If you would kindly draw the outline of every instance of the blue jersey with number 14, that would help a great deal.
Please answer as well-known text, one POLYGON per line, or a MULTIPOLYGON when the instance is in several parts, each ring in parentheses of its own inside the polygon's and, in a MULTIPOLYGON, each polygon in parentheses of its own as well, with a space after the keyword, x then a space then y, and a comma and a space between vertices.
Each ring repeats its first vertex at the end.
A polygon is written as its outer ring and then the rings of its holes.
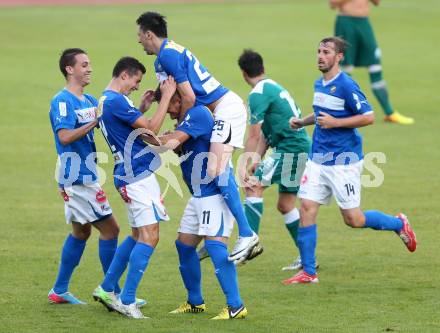
POLYGON ((154 64, 157 78, 159 82, 164 81, 170 74, 178 84, 188 81, 192 88, 196 97, 196 101, 195 105, 208 105, 216 101, 228 92, 228 89, 222 86, 207 70, 189 50, 178 44, 165 38, 162 44, 158 55, 154 64))

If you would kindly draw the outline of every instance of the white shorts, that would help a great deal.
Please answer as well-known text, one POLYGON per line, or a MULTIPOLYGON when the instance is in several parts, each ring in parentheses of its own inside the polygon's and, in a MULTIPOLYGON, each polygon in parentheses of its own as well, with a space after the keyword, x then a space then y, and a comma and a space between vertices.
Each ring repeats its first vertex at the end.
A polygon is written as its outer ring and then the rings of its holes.
POLYGON ((236 148, 243 148, 243 143, 246 129, 247 115, 247 111, 244 102, 238 95, 231 91, 229 91, 223 96, 213 112, 215 120, 215 124, 213 130, 211 138, 211 142, 214 142, 228 144, 236 148))
POLYGON ((361 199, 361 174, 363 166, 363 161, 347 165, 335 165, 329 166, 318 164, 308 160, 301 181, 300 188, 298 194, 300 198, 317 202, 321 204, 329 204, 332 196, 334 196, 339 207, 343 209, 349 209, 359 207, 361 199))
POLYGON ((167 214, 161 198, 160 186, 154 174, 150 174, 152 175, 131 184, 117 188, 120 194, 125 203, 128 213, 129 226, 136 228, 157 223, 162 220, 170 220, 167 214))
POLYGON ((195 197, 191 197, 188 202, 183 214, 178 232, 202 236, 223 237, 230 237, 233 229, 233 217, 221 194, 199 198, 195 197))
POLYGON ((108 217, 112 214, 111 208, 104 192, 98 183, 93 183, 91 184, 87 184, 67 186, 60 190, 60 192, 65 204, 65 217, 67 223, 76 222, 84 224, 90 223, 102 220, 108 217))

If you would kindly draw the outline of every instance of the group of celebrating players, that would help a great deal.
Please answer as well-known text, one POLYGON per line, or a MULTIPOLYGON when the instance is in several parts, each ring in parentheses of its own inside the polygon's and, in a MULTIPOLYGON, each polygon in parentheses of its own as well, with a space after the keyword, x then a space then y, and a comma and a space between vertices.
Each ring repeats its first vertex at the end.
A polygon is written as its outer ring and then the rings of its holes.
POLYGON ((241 98, 218 82, 189 50, 169 39, 165 17, 155 12, 146 12, 138 17, 138 40, 147 54, 157 56, 154 65, 159 87, 145 92, 137 109, 128 97, 130 93, 138 89, 146 70, 142 63, 131 57, 122 57, 114 67, 111 80, 99 101, 83 91, 90 82, 92 70, 89 58, 84 50, 75 48, 64 50, 59 61, 60 69, 66 79, 66 87, 51 100, 50 117, 60 163, 58 183, 65 205, 66 220, 73 227, 63 246, 58 276, 48 298, 51 303, 85 304, 68 291, 70 278, 81 257, 93 225, 99 232, 99 256, 104 274, 103 280, 93 292, 93 297, 108 309, 132 318, 145 318, 140 309, 147 301, 136 297, 136 291, 159 239, 159 221, 168 220, 155 172, 161 166, 160 153, 171 149, 180 156, 182 175, 191 195, 182 215, 175 244, 179 259, 179 268, 188 296, 186 301, 170 313, 175 314, 205 312, 206 308, 201 288, 201 260, 210 256, 227 305, 214 319, 238 319, 247 317, 247 310, 240 296, 236 267, 260 255, 263 251, 258 235, 260 220, 263 213, 263 190, 273 184, 278 184, 279 192, 277 208, 284 218, 286 227, 300 253, 299 258, 283 270, 301 270, 289 279, 282 281, 285 285, 318 282, 315 253, 317 233, 316 221, 319 205, 327 204, 334 195, 346 225, 357 228, 395 231, 411 253, 416 250, 416 237, 405 215, 390 216, 378 211, 361 211, 360 206, 361 175, 363 159, 361 138, 356 128, 374 123, 374 116, 371 106, 353 79, 339 68, 348 44, 339 37, 324 38, 318 45, 318 68, 323 74, 315 83, 314 113, 303 118, 299 108, 287 90, 266 76, 262 56, 253 50, 244 50, 238 61, 244 79, 252 88, 249 97, 250 128, 244 147, 248 157, 238 167, 246 198, 243 208, 230 157, 235 149, 243 147, 247 118, 247 111, 241 98), (118 246, 119 228, 106 197, 97 180, 94 127, 100 128, 114 158, 114 184, 125 204, 132 233, 118 246), (238 227, 238 239, 229 255, 226 246, 232 232, 234 219, 238 227), (160 132, 167 113, 177 123, 172 131, 160 132), (150 119, 143 115, 155 101, 159 105, 150 119), (315 128, 312 143, 303 127, 313 124, 315 128), (123 288, 118 282, 126 269, 127 274, 123 288), (300 209, 295 208, 297 194, 301 199, 300 209), (273 151, 262 160, 269 148, 273 151), (203 239, 203 246, 196 250, 203 239))

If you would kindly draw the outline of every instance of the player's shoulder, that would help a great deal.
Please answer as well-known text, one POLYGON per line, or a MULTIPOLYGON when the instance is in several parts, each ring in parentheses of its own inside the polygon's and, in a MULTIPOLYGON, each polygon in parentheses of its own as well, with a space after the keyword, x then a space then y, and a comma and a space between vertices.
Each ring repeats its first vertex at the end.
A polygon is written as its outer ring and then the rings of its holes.
POLYGON ((254 98, 262 95, 269 96, 273 94, 273 93, 282 89, 282 88, 278 83, 271 79, 265 79, 258 82, 249 93, 250 98, 254 98))
POLYGON ((62 89, 53 96, 51 100, 52 103, 57 102, 66 102, 71 100, 72 99, 72 95, 65 89, 62 89))
POLYGON ((102 94, 106 97, 104 101, 105 104, 117 107, 134 107, 134 104, 132 100, 123 94, 115 91, 109 90, 107 90, 102 94))
POLYGON ((205 106, 201 105, 197 105, 189 109, 186 114, 185 118, 192 119, 192 121, 195 121, 208 124, 214 121, 213 115, 212 114, 210 110, 205 106))
POLYGON ((170 58, 175 58, 181 56, 185 51, 185 47, 171 40, 166 40, 158 57, 159 60, 162 60, 170 58))
POLYGON ((343 86, 348 88, 355 87, 359 87, 358 84, 351 76, 344 72, 341 72, 338 77, 336 82, 343 86))

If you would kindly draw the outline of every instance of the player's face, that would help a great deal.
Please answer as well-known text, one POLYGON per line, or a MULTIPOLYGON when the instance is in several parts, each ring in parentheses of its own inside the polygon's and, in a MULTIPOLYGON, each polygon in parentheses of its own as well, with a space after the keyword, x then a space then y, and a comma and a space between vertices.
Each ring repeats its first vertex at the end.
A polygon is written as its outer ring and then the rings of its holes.
POLYGON ((89 84, 91 80, 92 67, 89 59, 86 54, 79 54, 74 57, 76 62, 74 66, 70 66, 66 67, 67 72, 71 75, 74 80, 79 83, 83 87, 89 84))
POLYGON ((178 119, 180 115, 181 107, 181 100, 178 94, 176 93, 171 99, 169 104, 167 112, 170 116, 171 119, 178 119))
POLYGON ((143 47, 144 51, 149 55, 150 55, 154 54, 152 50, 152 45, 153 47, 151 40, 151 33, 148 31, 144 32, 139 26, 138 31, 138 43, 140 43, 143 47))
POLYGON ((326 73, 332 69, 339 60, 338 59, 338 55, 335 50, 335 45, 331 42, 327 42, 329 43, 321 43, 318 48, 317 58, 318 62, 318 68, 322 73, 326 73))
POLYGON ((142 79, 143 75, 141 71, 137 71, 137 73, 131 76, 127 73, 123 74, 124 83, 124 87, 122 93, 127 96, 131 94, 134 91, 138 90, 142 79))

